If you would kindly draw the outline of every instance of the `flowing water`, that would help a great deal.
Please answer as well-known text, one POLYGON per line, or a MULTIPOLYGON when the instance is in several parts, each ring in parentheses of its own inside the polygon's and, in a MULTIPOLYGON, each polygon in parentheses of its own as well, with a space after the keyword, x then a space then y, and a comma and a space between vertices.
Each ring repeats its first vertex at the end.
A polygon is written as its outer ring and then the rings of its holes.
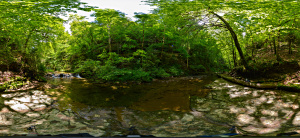
POLYGON ((164 80, 157 80, 150 83, 136 84, 95 84, 81 78, 52 78, 39 90, 32 90, 20 92, 8 93, 2 93, 0 99, 0 135, 18 135, 27 134, 27 128, 34 125, 40 135, 47 135, 88 133, 94 136, 111 136, 128 134, 130 127, 134 126, 141 135, 153 135, 159 137, 191 137, 203 135, 213 135, 227 133, 231 132, 230 128, 236 125, 236 132, 241 134, 256 135, 268 135, 272 136, 284 132, 300 132, 300 111, 298 99, 299 99, 298 93, 294 93, 274 90, 261 90, 240 86, 212 76, 206 75, 201 76, 172 78, 164 80))

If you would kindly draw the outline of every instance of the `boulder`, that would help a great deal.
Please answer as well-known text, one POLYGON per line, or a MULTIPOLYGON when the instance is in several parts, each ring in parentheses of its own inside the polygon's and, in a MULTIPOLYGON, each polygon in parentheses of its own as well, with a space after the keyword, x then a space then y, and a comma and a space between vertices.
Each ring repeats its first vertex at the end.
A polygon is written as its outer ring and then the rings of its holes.
POLYGON ((19 101, 23 103, 30 103, 31 101, 31 96, 27 95, 23 97, 15 97, 12 99, 19 101))
POLYGON ((29 110, 31 109, 27 106, 23 104, 13 104, 15 105, 11 105, 10 108, 18 112, 23 113, 31 111, 29 110))
POLYGON ((4 105, 15 105, 21 103, 19 101, 13 100, 8 100, 10 101, 5 100, 4 103, 4 105))

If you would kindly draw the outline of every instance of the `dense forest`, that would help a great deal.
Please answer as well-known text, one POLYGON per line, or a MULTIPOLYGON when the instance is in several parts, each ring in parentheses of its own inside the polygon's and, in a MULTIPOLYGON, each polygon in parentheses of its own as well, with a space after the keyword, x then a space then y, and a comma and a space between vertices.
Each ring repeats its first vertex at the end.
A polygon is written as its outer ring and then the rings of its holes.
POLYGON ((112 9, 99 9, 84 4, 76 0, 67 0, 63 1, 47 0, 41 1, 29 0, 17 1, 0 1, 0 71, 13 71, 30 79, 43 80, 44 73, 57 71, 77 73, 94 81, 131 81, 148 82, 155 78, 164 78, 174 76, 194 75, 204 72, 216 72, 236 70, 236 72, 262 72, 267 71, 275 65, 292 65, 292 63, 298 63, 300 39, 299 29, 300 25, 300 3, 296 0, 266 0, 262 1, 252 0, 231 0, 227 1, 215 0, 211 1, 195 0, 148 0, 147 4, 157 7, 150 14, 135 13, 136 20, 126 17, 125 13, 112 9), (93 11, 92 17, 96 17, 93 22, 86 21, 84 17, 72 14, 67 21, 58 16, 77 10, 93 11), (66 32, 63 23, 70 22, 71 33, 66 32))

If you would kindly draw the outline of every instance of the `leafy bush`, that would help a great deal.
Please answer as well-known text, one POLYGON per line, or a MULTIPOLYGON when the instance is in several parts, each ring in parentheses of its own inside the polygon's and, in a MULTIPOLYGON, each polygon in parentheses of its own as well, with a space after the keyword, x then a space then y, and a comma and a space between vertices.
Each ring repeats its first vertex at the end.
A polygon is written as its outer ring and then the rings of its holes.
POLYGON ((146 72, 141 69, 127 69, 125 68, 121 69, 116 67, 115 65, 111 64, 108 63, 102 66, 100 65, 100 61, 86 60, 88 61, 83 62, 81 66, 77 69, 76 69, 74 73, 78 73, 82 75, 81 76, 92 79, 110 81, 138 81, 142 82, 143 81, 147 82, 152 80, 152 78, 149 72, 146 72))
POLYGON ((157 78, 161 78, 170 77, 171 75, 164 70, 165 69, 159 68, 153 68, 150 72, 152 77, 157 78))
POLYGON ((112 81, 117 80, 118 73, 117 72, 118 69, 115 66, 111 65, 106 65, 104 66, 99 66, 95 72, 95 77, 96 75, 97 79, 102 79, 108 81, 112 81))
POLYGON ((98 78, 101 79, 108 81, 131 81, 148 82, 152 80, 152 77, 149 75, 151 74, 140 69, 136 70, 126 69, 120 69, 113 66, 108 66, 108 65, 106 66, 102 66, 97 74, 98 78))
POLYGON ((183 71, 182 70, 177 68, 178 67, 173 66, 171 67, 170 67, 168 71, 171 75, 176 76, 183 75, 183 71))
POLYGON ((74 71, 74 73, 78 73, 82 76, 85 77, 90 78, 94 77, 95 73, 98 69, 99 68, 99 64, 101 63, 100 61, 88 60, 84 62, 74 71))
POLYGON ((133 74, 132 79, 135 81, 143 81, 148 82, 152 81, 152 77, 151 77, 149 72, 146 72, 141 69, 137 69, 139 70, 133 70, 132 76, 133 74))
POLYGON ((2 92, 6 90, 7 88, 7 87, 6 83, 2 84, 0 86, 0 92, 2 92))
POLYGON ((203 72, 207 70, 206 69, 203 65, 199 64, 200 65, 190 65, 190 68, 195 71, 199 72, 203 72))

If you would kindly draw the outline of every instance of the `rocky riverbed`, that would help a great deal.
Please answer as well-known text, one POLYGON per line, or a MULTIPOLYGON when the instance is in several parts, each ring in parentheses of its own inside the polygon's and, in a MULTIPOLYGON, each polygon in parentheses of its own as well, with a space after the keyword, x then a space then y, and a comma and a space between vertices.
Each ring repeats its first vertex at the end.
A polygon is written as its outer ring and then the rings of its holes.
POLYGON ((140 134, 147 135, 152 135, 160 137, 193 137, 203 135, 212 135, 228 133, 232 132, 232 126, 236 126, 235 132, 240 134, 270 136, 274 136, 279 133, 288 132, 299 132, 300 120, 298 97, 298 93, 289 93, 284 91, 264 90, 259 90, 241 86, 228 82, 222 79, 208 80, 203 77, 189 77, 176 79, 159 81, 152 84, 143 84, 135 86, 128 86, 125 88, 118 86, 95 86, 81 79, 69 79, 53 78, 53 80, 48 82, 47 87, 44 91, 38 90, 29 90, 25 92, 7 93, 1 93, 0 104, 1 109, 0 114, 0 134, 4 136, 7 135, 24 135, 28 133, 27 127, 36 126, 37 132, 42 135, 73 134, 84 133, 88 133, 94 136, 111 136, 129 134, 129 128, 134 126, 140 134), (116 102, 125 102, 125 99, 132 99, 132 102, 120 104, 116 104, 116 102), (205 91, 203 84, 210 84, 204 87, 212 89, 205 91), (112 97, 108 92, 112 93, 116 97, 112 97), (73 92, 77 97, 72 97, 73 92), (88 103, 85 99, 89 99, 88 103), (101 100, 105 101, 105 105, 101 100))

